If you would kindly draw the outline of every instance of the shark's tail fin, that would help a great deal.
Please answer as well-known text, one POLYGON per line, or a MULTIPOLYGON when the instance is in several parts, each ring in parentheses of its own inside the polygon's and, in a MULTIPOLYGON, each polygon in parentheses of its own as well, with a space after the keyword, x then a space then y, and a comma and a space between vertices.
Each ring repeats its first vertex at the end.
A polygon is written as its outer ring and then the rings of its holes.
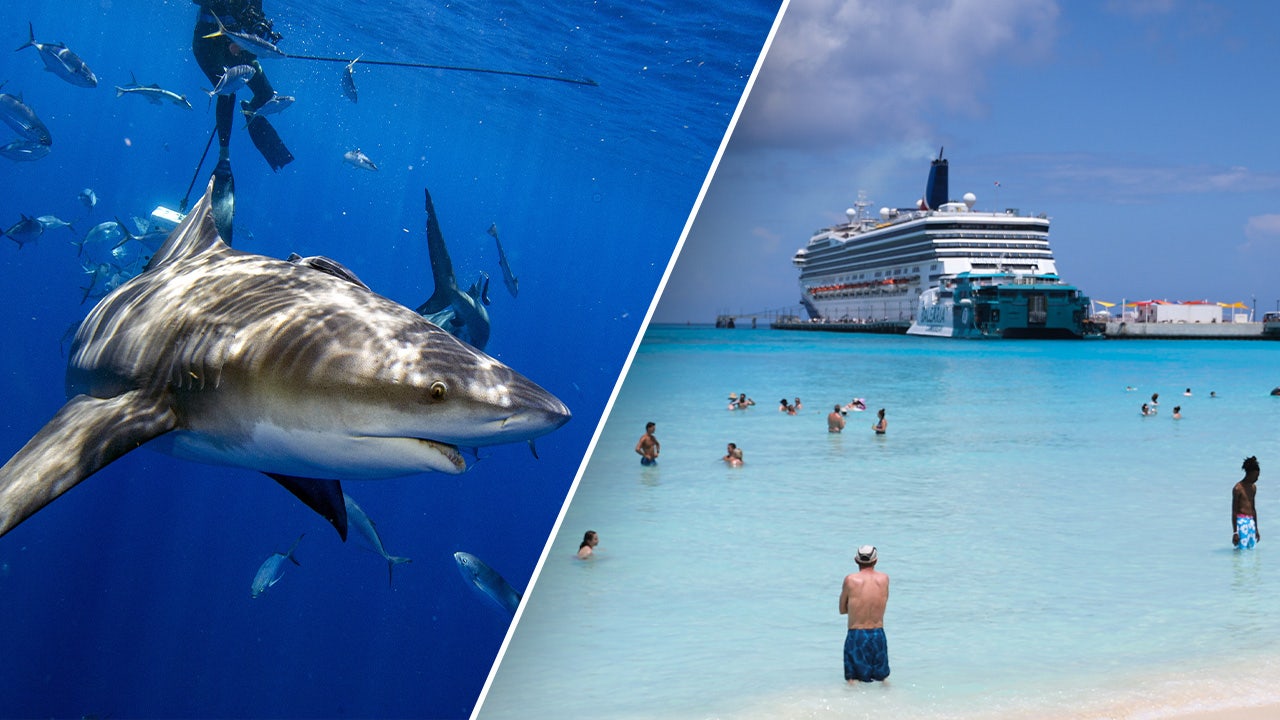
POLYGON ((15 52, 19 51, 28 47, 34 47, 36 43, 34 35, 33 27, 31 22, 29 20, 29 41, 15 49, 15 52))
POLYGON ((412 562, 412 559, 407 557, 387 556, 386 559, 388 564, 389 586, 392 584, 392 576, 395 565, 412 562))

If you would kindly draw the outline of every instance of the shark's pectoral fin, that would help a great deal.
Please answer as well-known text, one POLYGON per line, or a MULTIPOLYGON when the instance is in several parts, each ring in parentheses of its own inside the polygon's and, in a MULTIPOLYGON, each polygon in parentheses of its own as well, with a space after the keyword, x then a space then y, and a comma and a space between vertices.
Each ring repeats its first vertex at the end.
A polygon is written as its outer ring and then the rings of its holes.
POLYGON ((0 469, 0 535, 4 534, 87 477, 126 453, 175 427, 177 420, 165 399, 136 390, 111 398, 102 399, 80 394, 68 401, 40 431, 0 469))
POLYGON ((265 473, 332 524, 344 542, 347 538, 348 530, 347 513, 340 482, 336 480, 324 480, 298 477, 274 473, 265 473))

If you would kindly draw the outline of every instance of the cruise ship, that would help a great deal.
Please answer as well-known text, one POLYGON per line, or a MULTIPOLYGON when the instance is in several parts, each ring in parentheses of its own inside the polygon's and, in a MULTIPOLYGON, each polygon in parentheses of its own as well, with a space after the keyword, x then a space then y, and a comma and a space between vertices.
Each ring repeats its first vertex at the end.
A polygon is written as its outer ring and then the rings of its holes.
POLYGON ((844 224, 818 230, 792 260, 800 272, 801 301, 813 323, 900 325, 910 334, 942 337, 1081 338, 1090 307, 1089 298, 1059 278, 1048 238, 1050 221, 1045 215, 1024 215, 1014 208, 995 213, 975 211, 976 197, 967 192, 959 202, 949 200, 948 161, 940 153, 931 165, 924 198, 913 209, 882 208, 874 219, 866 212, 869 205, 862 193, 844 224))

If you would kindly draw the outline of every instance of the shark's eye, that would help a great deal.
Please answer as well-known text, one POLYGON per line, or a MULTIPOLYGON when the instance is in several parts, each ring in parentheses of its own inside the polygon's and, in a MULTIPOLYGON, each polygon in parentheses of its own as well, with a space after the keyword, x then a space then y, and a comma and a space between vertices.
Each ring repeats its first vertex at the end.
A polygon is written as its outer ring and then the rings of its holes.
POLYGON ((438 402, 444 400, 447 394, 447 389, 444 383, 437 381, 431 385, 429 391, 431 399, 438 402))

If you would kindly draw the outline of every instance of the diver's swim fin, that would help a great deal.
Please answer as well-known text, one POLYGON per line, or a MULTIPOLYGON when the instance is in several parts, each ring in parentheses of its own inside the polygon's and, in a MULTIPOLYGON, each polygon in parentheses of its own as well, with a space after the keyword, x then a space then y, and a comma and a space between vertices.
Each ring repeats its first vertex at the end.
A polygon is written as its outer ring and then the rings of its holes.
MULTIPOLYGON (((293 161, 294 157, 283 143, 269 121, 260 115, 255 114, 248 119, 246 128, 255 146, 274 171, 278 170, 293 161)), ((248 103, 242 103, 242 109, 248 109, 248 103)))
POLYGON ((234 211, 234 181, 228 157, 221 157, 213 170, 212 213, 217 231, 224 242, 231 246, 234 211))

